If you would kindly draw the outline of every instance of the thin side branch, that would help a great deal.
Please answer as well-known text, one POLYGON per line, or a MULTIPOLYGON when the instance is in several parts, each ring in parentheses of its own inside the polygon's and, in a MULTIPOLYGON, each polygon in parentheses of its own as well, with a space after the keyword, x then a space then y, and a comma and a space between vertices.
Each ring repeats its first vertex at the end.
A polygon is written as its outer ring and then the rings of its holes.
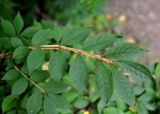
POLYGON ((42 87, 37 84, 32 80, 22 71, 16 66, 14 64, 14 68, 25 78, 31 83, 38 89, 40 90, 40 92, 44 93, 42 94, 47 94, 47 93, 42 87))
POLYGON ((113 60, 112 62, 112 59, 103 58, 102 56, 90 53, 79 49, 67 47, 68 46, 54 45, 44 45, 40 46, 31 46, 28 48, 32 49, 39 48, 47 50, 60 50, 61 49, 70 51, 76 53, 85 55, 96 59, 102 61, 106 62, 110 64, 112 64, 113 60))

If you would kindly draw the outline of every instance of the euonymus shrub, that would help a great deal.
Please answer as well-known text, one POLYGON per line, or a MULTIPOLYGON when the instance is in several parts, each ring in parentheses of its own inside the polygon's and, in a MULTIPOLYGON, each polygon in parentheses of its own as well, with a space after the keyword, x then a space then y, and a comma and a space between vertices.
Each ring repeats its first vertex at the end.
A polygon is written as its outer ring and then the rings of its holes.
POLYGON ((4 33, 0 38, 0 49, 2 57, 1 66, 5 70, 0 74, 5 74, 1 79, 6 88, 6 95, 8 96, 3 95, 2 100, 2 109, 3 113, 12 114, 60 114, 73 114, 77 113, 82 109, 86 110, 93 114, 102 113, 103 108, 108 106, 115 102, 119 98, 132 108, 136 108, 136 96, 135 98, 133 87, 135 83, 141 83, 147 79, 151 78, 151 73, 146 67, 139 63, 134 62, 135 58, 147 51, 134 44, 122 42, 117 34, 106 32, 95 35, 90 34, 90 28, 86 28, 60 27, 52 26, 52 22, 44 21, 40 23, 35 21, 32 26, 24 28, 23 20, 19 14, 19 12, 12 22, 1 18, 1 26, 4 32, 4 33), (134 84, 132 83, 134 79, 134 84))

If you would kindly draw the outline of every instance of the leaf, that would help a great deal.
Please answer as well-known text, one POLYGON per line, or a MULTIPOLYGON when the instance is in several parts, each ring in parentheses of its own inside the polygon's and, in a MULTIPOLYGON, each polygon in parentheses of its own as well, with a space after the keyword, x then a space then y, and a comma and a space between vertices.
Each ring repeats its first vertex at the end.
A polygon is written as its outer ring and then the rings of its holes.
POLYGON ((11 43, 14 48, 21 46, 23 46, 23 42, 21 41, 22 40, 16 37, 12 37, 10 40, 11 43))
POLYGON ((9 111, 16 106, 16 102, 14 98, 15 97, 9 96, 7 96, 3 99, 2 104, 2 109, 3 113, 9 111))
POLYGON ((130 83, 128 79, 124 77, 124 76, 123 74, 119 72, 114 70, 112 73, 113 73, 113 78, 115 89, 116 95, 127 104, 133 106, 135 103, 134 91, 133 88, 130 83))
POLYGON ((2 78, 2 80, 12 80, 18 77, 19 73, 19 72, 14 69, 10 69, 12 70, 8 70, 2 78))
POLYGON ((148 79, 152 77, 151 74, 151 73, 144 65, 137 63, 136 63, 129 61, 119 61, 119 65, 127 72, 129 72, 134 79, 144 81, 146 79, 148 79))
POLYGON ((125 44, 121 44, 114 47, 108 50, 107 51, 105 55, 105 57, 110 58, 116 59, 123 60, 133 59, 145 53, 147 51, 141 48, 135 44, 127 43, 123 43, 125 44))
POLYGON ((62 32, 59 27, 54 27, 53 31, 53 35, 54 39, 58 42, 61 40, 62 36, 62 32))
POLYGON ((67 30, 69 31, 65 31, 64 35, 63 33, 62 42, 60 43, 67 45, 75 45, 79 43, 88 37, 89 33, 90 33, 90 29, 88 28, 75 28, 71 29, 67 30))
POLYGON ((35 70, 41 66, 44 62, 45 58, 45 54, 43 50, 37 48, 37 49, 32 50, 29 54, 27 59, 27 63, 28 69, 30 74, 35 70))
POLYGON ((35 33, 41 30, 41 28, 36 26, 32 26, 27 28, 21 33, 21 36, 28 37, 26 38, 31 38, 35 33))
POLYGON ((1 25, 5 33, 6 33, 11 36, 15 36, 16 34, 15 30, 12 23, 7 20, 6 20, 2 18, 1 19, 1 25))
POLYGON ((26 107, 28 114, 36 114, 40 111, 42 103, 42 94, 37 90, 35 91, 34 92, 29 98, 27 102, 26 107))
POLYGON ((56 51, 54 54, 53 52, 49 62, 49 72, 53 78, 54 79, 57 81, 58 81, 63 77, 65 72, 66 60, 62 52, 60 51, 56 51))
POLYGON ((22 59, 28 55, 29 51, 28 47, 24 46, 19 46, 21 47, 16 48, 13 53, 13 58, 16 59, 22 59))
POLYGON ((13 21, 14 26, 17 33, 20 33, 23 28, 24 24, 23 20, 19 12, 18 12, 16 16, 13 21))
POLYGON ((98 50, 106 48, 110 46, 117 40, 117 36, 116 35, 109 32, 107 32, 99 34, 95 37, 87 39, 85 43, 84 44, 84 49, 87 50, 98 50))
POLYGON ((101 98, 102 99, 104 100, 102 101, 108 102, 110 99, 112 95, 113 91, 113 81, 111 72, 105 68, 105 66, 101 63, 99 63, 96 70, 96 77, 95 75, 96 79, 96 84, 97 90, 101 98))
POLYGON ((89 99, 84 98, 81 98, 77 99, 74 103, 74 107, 78 109, 83 109, 88 106, 89 103, 89 99))
POLYGON ((31 79, 36 82, 41 82, 48 78, 50 76, 48 72, 48 71, 41 70, 38 70, 34 71, 31 75, 31 79))
POLYGON ((24 78, 20 78, 22 79, 17 80, 12 87, 12 91, 11 95, 15 96, 18 95, 22 94, 27 88, 28 84, 28 81, 24 78))
POLYGON ((159 77, 160 79, 160 63, 158 63, 156 67, 155 72, 158 78, 159 77))
POLYGON ((33 38, 32 39, 32 44, 35 45, 41 45, 48 44, 49 40, 53 38, 53 31, 50 29, 43 29, 45 30, 41 30, 34 34, 33 38))
POLYGON ((69 77, 74 88, 79 91, 81 92, 85 90, 87 85, 88 75, 88 71, 85 63, 83 59, 79 54, 72 62, 69 70, 69 77))

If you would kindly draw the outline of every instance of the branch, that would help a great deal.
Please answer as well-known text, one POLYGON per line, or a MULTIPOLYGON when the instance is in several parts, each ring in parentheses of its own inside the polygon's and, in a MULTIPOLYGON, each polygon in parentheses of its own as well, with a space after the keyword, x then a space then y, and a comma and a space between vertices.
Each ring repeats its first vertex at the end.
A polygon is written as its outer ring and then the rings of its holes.
POLYGON ((112 62, 112 59, 103 58, 102 56, 90 53, 79 49, 67 47, 68 46, 54 45, 44 45, 40 46, 31 46, 28 48, 32 49, 39 48, 47 50, 60 50, 61 49, 70 51, 76 53, 85 55, 99 60, 102 61, 106 62, 110 64, 112 64, 113 60, 112 62))
POLYGON ((44 94, 48 94, 47 93, 42 87, 37 84, 32 80, 23 72, 16 66, 14 64, 14 68, 25 78, 36 87, 44 94))

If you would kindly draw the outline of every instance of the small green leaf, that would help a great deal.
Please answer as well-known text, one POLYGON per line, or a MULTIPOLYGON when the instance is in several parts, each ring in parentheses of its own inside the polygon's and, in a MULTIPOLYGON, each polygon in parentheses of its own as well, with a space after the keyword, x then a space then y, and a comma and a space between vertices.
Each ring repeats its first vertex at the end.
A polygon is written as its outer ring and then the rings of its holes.
POLYGON ((7 96, 3 99, 2 104, 2 109, 3 113, 9 111, 16 106, 16 99, 15 101, 14 97, 11 96, 7 96))
POLYGON ((12 87, 12 91, 11 95, 15 96, 18 95, 22 94, 27 88, 28 84, 28 81, 24 78, 20 78, 22 79, 17 80, 12 87))
POLYGON ((105 53, 105 57, 114 59, 125 60, 134 59, 139 56, 140 56, 146 52, 147 51, 141 48, 135 44, 127 43, 123 43, 125 44, 121 44, 111 48, 112 49, 107 50, 106 55, 105 53))
POLYGON ((156 74, 160 79, 160 63, 158 63, 156 67, 156 68, 155 72, 156 74))
POLYGON ((53 78, 54 79, 58 81, 63 77, 65 72, 66 60, 62 52, 60 51, 56 51, 54 54, 53 52, 49 62, 49 72, 53 78))
POLYGON ((89 33, 90 33, 90 29, 88 28, 72 28, 74 29, 70 29, 64 32, 62 39, 62 42, 60 43, 67 45, 75 45, 79 43, 88 37, 89 33))
POLYGON ((83 59, 79 54, 72 62, 69 70, 69 77, 74 88, 77 90, 81 92, 85 90, 87 86, 88 75, 88 71, 85 63, 83 59))
POLYGON ((45 79, 49 77, 49 75, 48 71, 41 70, 38 70, 34 71, 31 75, 31 79, 36 82, 41 82, 45 80, 45 79))
POLYGON ((87 39, 85 43, 84 44, 84 49, 87 50, 98 50, 106 48, 110 46, 117 40, 117 36, 116 35, 109 32, 107 33, 103 33, 99 34, 95 37, 87 39))
POLYGON ((36 26, 32 26, 27 28, 21 33, 21 36, 28 37, 26 38, 31 38, 35 33, 41 30, 41 28, 36 26))
POLYGON ((61 40, 62 36, 62 32, 59 27, 54 27, 53 31, 53 35, 54 39, 58 42, 61 40))
POLYGON ((29 51, 28 47, 24 46, 19 46, 21 47, 16 48, 13 53, 13 58, 16 59, 22 59, 28 55, 29 51))
POLYGON ((82 109, 86 107, 87 107, 87 106, 89 103, 89 99, 84 98, 81 98, 77 99, 74 103, 74 107, 78 109, 82 109))
POLYGON ((151 74, 151 73, 144 65, 137 63, 129 61, 119 61, 119 65, 127 72, 129 72, 134 79, 144 81, 146 79, 148 79, 152 77, 151 74))
POLYGON ((18 38, 16 37, 14 37, 10 39, 10 41, 13 47, 15 48, 21 46, 23 46, 23 42, 18 38))
POLYGON ((14 26, 17 33, 20 33, 23 28, 24 24, 23 20, 19 12, 18 12, 16 16, 13 21, 14 26))
POLYGON ((124 75, 120 72, 113 70, 112 75, 113 73, 113 78, 115 89, 116 94, 122 101, 123 99, 123 102, 127 103, 127 104, 132 106, 135 105, 135 100, 133 87, 131 85, 128 79, 124 77, 124 75))
POLYGON ((12 80, 18 77, 19 73, 19 72, 14 69, 10 69, 12 70, 7 71, 3 77, 2 76, 2 80, 12 80))
POLYGON ((11 36, 15 36, 16 34, 15 30, 12 23, 7 20, 6 20, 2 18, 1 19, 1 24, 4 31, 6 33, 11 36))
POLYGON ((30 75, 35 69, 39 68, 44 62, 45 60, 45 54, 43 50, 37 48, 37 49, 32 50, 29 54, 27 60, 27 64, 30 75))
POLYGON ((54 35, 52 30, 50 29, 43 29, 45 30, 41 30, 34 34, 33 38, 32 39, 32 44, 35 45, 41 45, 48 44, 49 40, 53 38, 53 34, 54 35))
POLYGON ((105 66, 101 63, 99 63, 96 70, 96 86, 99 94, 102 100, 103 98, 103 101, 108 102, 110 99, 112 95, 113 91, 113 81, 111 72, 105 68, 105 66))
POLYGON ((29 98, 27 102, 26 107, 28 114, 36 114, 40 111, 42 103, 42 94, 37 90, 35 91, 34 92, 29 98))

